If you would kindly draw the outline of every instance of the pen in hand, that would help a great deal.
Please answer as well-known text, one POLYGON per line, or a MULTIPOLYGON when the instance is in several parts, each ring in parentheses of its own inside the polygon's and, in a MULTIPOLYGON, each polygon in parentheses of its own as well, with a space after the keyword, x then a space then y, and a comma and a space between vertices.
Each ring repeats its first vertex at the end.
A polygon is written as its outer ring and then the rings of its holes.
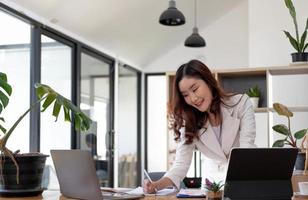
MULTIPOLYGON (((146 170, 144 168, 144 175, 146 176, 146 180, 147 179, 151 182, 149 183, 153 183, 153 182, 146 170)), ((157 193, 157 191, 158 191, 156 187, 154 187, 155 193, 157 193)))

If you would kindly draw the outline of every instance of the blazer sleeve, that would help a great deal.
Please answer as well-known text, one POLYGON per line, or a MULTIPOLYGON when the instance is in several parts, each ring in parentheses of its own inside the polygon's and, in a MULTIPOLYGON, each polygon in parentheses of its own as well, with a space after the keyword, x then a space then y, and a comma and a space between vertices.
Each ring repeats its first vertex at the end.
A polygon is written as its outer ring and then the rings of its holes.
POLYGON ((240 123, 239 132, 239 139, 240 147, 247 147, 249 148, 256 147, 255 143, 254 145, 256 134, 255 114, 255 113, 251 102, 246 94, 245 93, 242 99, 243 103, 240 109, 239 110, 239 117, 241 121, 240 123))
MULTIPOLYGON (((189 169, 191 162, 194 149, 195 145, 194 142, 191 144, 185 144, 184 145, 185 141, 184 137, 181 137, 181 141, 179 142, 177 147, 176 152, 175 160, 171 169, 163 176, 167 177, 172 180, 172 181, 177 188, 178 189, 180 189, 180 182, 183 180, 187 173, 189 169)), ((184 133, 180 134, 183 135, 183 134, 184 133)))

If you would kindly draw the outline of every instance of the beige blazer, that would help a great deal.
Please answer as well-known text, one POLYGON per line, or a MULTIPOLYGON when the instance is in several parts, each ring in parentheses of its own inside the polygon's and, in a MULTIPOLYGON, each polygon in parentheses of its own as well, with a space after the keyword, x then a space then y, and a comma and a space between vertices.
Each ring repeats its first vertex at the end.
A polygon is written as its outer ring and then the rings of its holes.
MULTIPOLYGON (((184 128, 181 132, 181 140, 178 144, 174 163, 172 167, 165 175, 167 177, 171 179, 175 185, 179 188, 180 182, 186 175, 191 163, 193 152, 195 148, 202 152, 208 160, 212 161, 212 168, 217 169, 217 172, 220 172, 222 167, 225 174, 225 172, 230 152, 233 147, 255 147, 254 143, 256 134, 254 110, 248 96, 240 94, 232 97, 225 103, 228 105, 233 105, 240 101, 235 107, 227 107, 221 104, 221 108, 223 121, 221 129, 221 146, 210 124, 208 124, 207 131, 200 129, 200 140, 195 139, 192 144, 186 145, 184 135, 184 128)), ((211 171, 211 173, 217 173, 212 171, 211 171)))

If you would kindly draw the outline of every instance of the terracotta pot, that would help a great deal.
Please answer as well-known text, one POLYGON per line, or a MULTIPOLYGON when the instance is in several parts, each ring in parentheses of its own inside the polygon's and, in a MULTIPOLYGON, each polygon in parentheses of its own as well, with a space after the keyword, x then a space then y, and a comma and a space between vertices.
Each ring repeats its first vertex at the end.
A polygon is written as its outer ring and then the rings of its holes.
POLYGON ((216 192, 210 191, 207 192, 207 198, 205 199, 210 200, 222 200, 223 194, 222 190, 220 190, 216 192))

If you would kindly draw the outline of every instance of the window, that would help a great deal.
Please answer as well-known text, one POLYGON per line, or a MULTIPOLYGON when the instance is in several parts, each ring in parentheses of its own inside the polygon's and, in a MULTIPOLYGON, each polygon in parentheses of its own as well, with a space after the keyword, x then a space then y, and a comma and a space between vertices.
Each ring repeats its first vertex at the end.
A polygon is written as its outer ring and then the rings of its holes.
MULTIPOLYGON (((30 25, 23 22, 1 11, 0 12, 0 23, 2 27, 0 34, 0 71, 7 74, 9 83, 12 85, 13 91, 8 107, 3 111, 2 116, 6 119, 5 128, 8 130, 22 113, 26 111, 29 107, 30 99, 29 90, 30 92, 30 25)), ((16 128, 8 141, 7 146, 13 151, 20 149, 23 152, 29 152, 29 115, 27 115, 16 128)))
POLYGON ((166 75, 147 75, 147 92, 146 96, 147 100, 147 117, 147 130, 146 128, 147 136, 147 167, 149 172, 166 171, 168 166, 167 165, 167 114, 167 90, 166 75))
POLYGON ((138 175, 138 166, 140 162, 138 162, 138 122, 138 87, 139 81, 138 76, 138 72, 127 66, 123 65, 119 65, 118 94, 118 132, 116 133, 118 142, 117 146, 118 154, 118 187, 138 187, 138 175))
MULTIPOLYGON (((86 134, 81 134, 81 149, 87 149, 91 151, 96 161, 97 174, 102 186, 107 186, 111 183, 108 181, 112 180, 112 171, 108 170, 110 164, 110 150, 111 146, 109 137, 111 132, 111 111, 110 86, 110 64, 102 60, 85 53, 81 53, 81 101, 80 108, 93 120, 92 127, 88 130, 86 134)), ((113 162, 112 158, 111 162, 113 162)))

